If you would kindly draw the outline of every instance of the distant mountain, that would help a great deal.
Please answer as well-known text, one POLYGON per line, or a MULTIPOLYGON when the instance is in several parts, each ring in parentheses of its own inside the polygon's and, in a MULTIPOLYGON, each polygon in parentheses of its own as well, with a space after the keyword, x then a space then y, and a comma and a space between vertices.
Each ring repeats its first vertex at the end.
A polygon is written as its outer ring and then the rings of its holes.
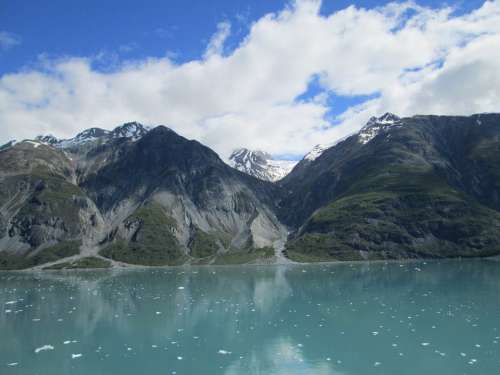
POLYGON ((500 253, 500 119, 499 114, 484 114, 467 117, 441 116, 416 116, 403 119, 389 113, 381 117, 371 119, 360 131, 328 149, 302 169, 299 165, 280 183, 285 193, 280 204, 282 221, 297 230, 289 239, 287 249, 291 258, 316 260, 347 259, 380 259, 395 258, 488 256, 500 253))
POLYGON ((110 131, 99 128, 90 128, 83 131, 70 139, 58 139, 52 135, 40 135, 35 138, 36 141, 52 146, 63 149, 74 149, 79 147, 88 143, 94 144, 97 142, 102 143, 121 138, 126 138, 135 141, 139 139, 147 133, 151 129, 136 122, 130 122, 117 127, 114 130, 110 131))
POLYGON ((287 175, 297 163, 296 161, 284 160, 276 160, 268 153, 261 151, 253 151, 245 148, 241 148, 234 151, 230 156, 230 165, 243 172, 262 180, 275 182, 281 179, 287 175))

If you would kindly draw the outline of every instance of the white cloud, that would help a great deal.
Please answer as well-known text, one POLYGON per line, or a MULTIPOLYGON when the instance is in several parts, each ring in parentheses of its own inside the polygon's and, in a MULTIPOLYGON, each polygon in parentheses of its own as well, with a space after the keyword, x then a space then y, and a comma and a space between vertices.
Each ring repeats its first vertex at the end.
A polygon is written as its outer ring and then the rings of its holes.
POLYGON ((269 14, 254 23, 244 41, 232 52, 224 53, 224 44, 230 33, 230 23, 222 22, 208 44, 203 59, 181 64, 174 63, 168 57, 124 63, 115 71, 103 73, 92 69, 90 59, 72 58, 46 62, 43 68, 0 76, 0 141, 31 136, 48 131, 65 138, 89 126, 112 127, 125 121, 136 120, 149 124, 167 124, 182 135, 200 140, 226 157, 233 147, 243 146, 262 149, 276 154, 305 153, 315 144, 329 142, 359 129, 370 116, 389 111, 404 115, 421 113, 460 114, 499 110, 500 90, 500 71, 496 66, 500 58, 500 1, 488 1, 478 10, 456 17, 451 8, 432 9, 419 6, 412 2, 395 3, 369 10, 352 6, 328 16, 319 15, 320 1, 302 0, 293 3, 277 14, 269 14), (324 89, 337 95, 363 95, 378 94, 376 98, 349 109, 338 117, 339 126, 330 126, 325 117, 329 109, 323 94, 307 102, 295 100, 305 90, 313 74, 319 77, 324 89))
POLYGON ((224 51, 224 43, 229 36, 231 31, 231 24, 228 22, 222 22, 217 25, 217 32, 212 36, 208 45, 206 49, 204 57, 209 58, 214 55, 222 55, 224 51))
POLYGON ((0 31, 0 49, 2 50, 6 50, 12 47, 21 43, 21 41, 20 37, 15 34, 8 32, 4 31, 0 31))

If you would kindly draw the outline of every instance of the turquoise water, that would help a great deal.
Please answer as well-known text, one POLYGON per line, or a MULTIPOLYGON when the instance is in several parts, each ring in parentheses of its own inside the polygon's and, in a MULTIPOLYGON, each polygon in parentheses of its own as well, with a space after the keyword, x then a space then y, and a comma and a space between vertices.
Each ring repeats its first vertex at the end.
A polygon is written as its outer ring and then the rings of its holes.
POLYGON ((349 264, 331 265, 203 267, 141 270, 114 272, 74 271, 64 273, 0 273, 0 374, 89 374, 364 374, 500 374, 500 263, 492 261, 447 261, 443 262, 349 264))

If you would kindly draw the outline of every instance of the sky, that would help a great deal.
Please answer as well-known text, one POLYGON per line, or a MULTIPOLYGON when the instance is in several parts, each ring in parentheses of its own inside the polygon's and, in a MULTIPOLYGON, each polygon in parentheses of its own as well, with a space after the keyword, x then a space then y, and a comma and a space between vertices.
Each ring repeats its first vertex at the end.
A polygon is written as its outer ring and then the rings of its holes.
POLYGON ((89 127, 113 128, 125 122, 138 121, 147 125, 166 125, 187 138, 196 139, 212 148, 225 158, 238 146, 264 150, 278 157, 299 158, 317 144, 326 144, 359 130, 370 117, 392 112, 402 116, 419 114, 466 115, 483 112, 499 112, 500 94, 500 0, 437 1, 433 0, 412 1, 280 0, 229 0, 205 1, 199 0, 137 1, 33 1, 1 0, 0 5, 0 143, 49 133, 61 138, 68 138, 89 127))

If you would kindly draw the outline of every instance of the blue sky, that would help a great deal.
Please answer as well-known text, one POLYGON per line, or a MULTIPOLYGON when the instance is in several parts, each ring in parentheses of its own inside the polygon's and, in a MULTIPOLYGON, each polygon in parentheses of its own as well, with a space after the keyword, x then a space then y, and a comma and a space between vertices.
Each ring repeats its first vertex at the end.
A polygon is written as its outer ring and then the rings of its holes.
MULTIPOLYGON (((52 132, 61 137, 67 137, 88 126, 114 127, 118 122, 136 120, 150 124, 165 123, 184 135, 201 140, 226 155, 232 147, 258 147, 275 154, 301 155, 317 143, 327 143, 358 129, 368 117, 388 110, 407 115, 426 112, 454 113, 459 109, 465 113, 490 109, 494 101, 490 97, 474 102, 464 96, 457 98, 457 90, 448 94, 450 82, 448 69, 460 53, 468 53, 467 47, 485 33, 497 37, 491 26, 495 24, 500 1, 492 1, 484 17, 469 17, 484 5, 484 0, 450 1, 420 0, 400 6, 422 24, 405 25, 387 11, 392 6, 389 1, 324 0, 315 10, 316 0, 283 1, 201 0, 149 1, 109 0, 66 1, 2 0, 0 4, 0 129, 0 143, 14 137, 26 137, 33 133, 52 132), (207 56, 208 47, 220 36, 220 46, 207 56), (344 22, 348 33, 338 32, 337 25, 344 22), (312 47, 316 44, 331 52, 324 54, 312 47), (438 94, 447 96, 441 102, 431 99, 438 94), (445 6, 454 7, 451 13, 442 12, 445 6), (227 136, 235 145, 220 140, 227 136), (350 6, 356 7, 351 13, 344 10, 350 6), (408 39, 418 47, 408 45, 408 39), (267 139, 260 138, 264 130, 267 139), (365 13, 361 8, 374 10, 365 13), (462 99, 465 105, 456 106, 462 99)), ((484 61, 497 61, 494 56, 484 56, 484 61)), ((477 83, 472 73, 471 85, 477 83)), ((485 91, 483 82, 477 90, 485 91)), ((497 42, 491 39, 489 49, 497 42)))
MULTIPOLYGON (((110 69, 117 61, 150 57, 161 57, 168 53, 175 61, 180 63, 199 58, 203 54, 207 41, 216 30, 218 22, 229 21, 234 26, 231 35, 226 44, 228 50, 240 43, 247 34, 250 24, 266 14, 283 9, 288 2, 283 0, 214 0, 210 1, 196 0, 145 0, 140 2, 129 0, 94 0, 78 1, 56 0, 47 1, 31 0, 3 0, 0 4, 0 28, 14 34, 20 38, 20 44, 0 53, 0 74, 18 71, 27 65, 35 64, 40 54, 52 58, 68 56, 88 56, 103 55, 102 61, 95 66, 100 69, 110 69)), ((371 8, 388 3, 388 1, 364 0, 324 0, 320 12, 326 15, 353 5, 360 7, 371 8)), ((479 7, 484 0, 451 1, 425 0, 417 3, 434 7, 451 4, 457 7, 457 12, 462 12, 479 7)))

